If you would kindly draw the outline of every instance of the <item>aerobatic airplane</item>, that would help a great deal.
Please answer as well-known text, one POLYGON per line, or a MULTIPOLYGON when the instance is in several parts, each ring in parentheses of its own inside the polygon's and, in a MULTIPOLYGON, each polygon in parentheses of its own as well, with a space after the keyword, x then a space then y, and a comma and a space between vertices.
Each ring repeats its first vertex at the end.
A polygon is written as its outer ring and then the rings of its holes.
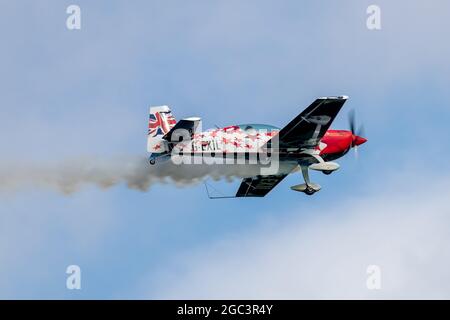
POLYGON ((205 158, 212 159, 218 163, 223 159, 224 167, 229 167, 230 160, 242 159, 251 163, 250 159, 254 159, 258 165, 264 154, 270 158, 276 156, 279 166, 276 172, 265 173, 262 169, 257 175, 253 173, 243 179, 235 197, 262 197, 269 193, 277 184, 296 168, 300 168, 305 183, 293 186, 291 190, 303 192, 309 196, 322 189, 319 185, 310 181, 309 174, 309 169, 320 171, 325 174, 329 174, 338 169, 339 165, 333 161, 345 155, 351 148, 355 148, 367 141, 362 135, 362 127, 356 133, 355 128, 354 112, 350 114, 350 130, 331 130, 329 127, 348 98, 346 95, 336 97, 321 97, 316 100, 282 129, 270 125, 256 124, 233 125, 222 128, 217 128, 202 132, 198 130, 201 119, 196 117, 187 118, 176 122, 168 106, 151 107, 149 118, 148 143, 147 148, 150 153, 149 161, 152 165, 170 159, 175 155, 201 159, 205 158))

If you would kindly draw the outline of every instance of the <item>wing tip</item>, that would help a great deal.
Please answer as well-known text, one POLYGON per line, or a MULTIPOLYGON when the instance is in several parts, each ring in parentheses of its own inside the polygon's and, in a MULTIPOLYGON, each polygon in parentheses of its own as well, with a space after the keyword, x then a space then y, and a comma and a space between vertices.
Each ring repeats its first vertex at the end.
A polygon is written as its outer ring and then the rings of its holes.
POLYGON ((349 96, 345 95, 342 95, 338 96, 328 96, 320 97, 317 99, 326 100, 337 100, 335 99, 341 100, 345 100, 349 99, 349 96))

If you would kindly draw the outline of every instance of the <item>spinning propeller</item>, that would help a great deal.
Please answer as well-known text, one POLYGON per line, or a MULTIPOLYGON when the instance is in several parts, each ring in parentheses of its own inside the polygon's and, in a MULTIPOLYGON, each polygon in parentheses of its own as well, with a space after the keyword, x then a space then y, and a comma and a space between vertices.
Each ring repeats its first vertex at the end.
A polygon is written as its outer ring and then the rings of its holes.
POLYGON ((358 146, 366 142, 368 140, 364 138, 363 139, 364 131, 364 126, 361 124, 356 131, 356 121, 355 112, 353 108, 349 113, 348 115, 349 123, 350 130, 352 134, 352 142, 351 147, 354 148, 355 152, 355 157, 358 157, 358 146))

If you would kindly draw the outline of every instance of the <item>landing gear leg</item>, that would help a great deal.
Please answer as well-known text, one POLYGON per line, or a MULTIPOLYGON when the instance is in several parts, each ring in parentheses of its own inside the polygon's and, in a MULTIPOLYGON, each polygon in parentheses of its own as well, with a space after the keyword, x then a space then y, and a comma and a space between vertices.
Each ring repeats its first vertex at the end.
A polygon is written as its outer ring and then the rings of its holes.
POLYGON ((310 195, 312 195, 317 191, 311 187, 311 183, 309 177, 309 171, 307 166, 301 166, 301 169, 302 173, 305 183, 306 187, 304 191, 305 194, 310 195))
POLYGON ((306 184, 306 185, 310 185, 309 172, 308 167, 306 166, 301 166, 301 169, 304 180, 306 184))

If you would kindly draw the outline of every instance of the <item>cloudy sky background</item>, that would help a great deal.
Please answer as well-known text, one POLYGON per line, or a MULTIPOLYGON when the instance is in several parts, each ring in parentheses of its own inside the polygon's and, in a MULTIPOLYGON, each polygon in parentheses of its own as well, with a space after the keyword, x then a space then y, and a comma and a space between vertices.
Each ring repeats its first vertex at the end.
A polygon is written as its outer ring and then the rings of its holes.
POLYGON ((300 174, 292 174, 264 199, 209 201, 202 185, 180 188, 170 184, 155 184, 147 193, 129 189, 123 184, 104 190, 88 185, 68 196, 51 189, 26 186, 14 191, 0 186, 0 298, 450 298, 450 237, 448 124, 450 116, 450 44, 445 39, 450 26, 450 2, 442 0, 429 3, 414 1, 376 1, 381 8, 382 31, 369 31, 366 27, 366 8, 372 1, 164 1, 134 1, 76 1, 82 11, 82 30, 69 32, 65 25, 69 1, 3 1, 0 6, 0 32, 3 43, 0 53, 0 118, 2 122, 0 176, 10 174, 19 165, 26 168, 54 167, 80 158, 114 163, 128 156, 145 156, 148 105, 170 104, 176 117, 202 116, 204 127, 250 122, 268 123, 282 127, 318 96, 345 94, 351 97, 332 127, 347 129, 346 113, 353 107, 364 124, 369 142, 360 148, 359 162, 350 154, 339 161, 342 169, 330 176, 312 174, 324 190, 310 198, 288 189, 302 180, 300 174), (66 290, 66 266, 77 263, 82 269, 82 290, 66 290), (382 290, 373 291, 366 289, 366 266, 376 264, 382 271, 382 290))

